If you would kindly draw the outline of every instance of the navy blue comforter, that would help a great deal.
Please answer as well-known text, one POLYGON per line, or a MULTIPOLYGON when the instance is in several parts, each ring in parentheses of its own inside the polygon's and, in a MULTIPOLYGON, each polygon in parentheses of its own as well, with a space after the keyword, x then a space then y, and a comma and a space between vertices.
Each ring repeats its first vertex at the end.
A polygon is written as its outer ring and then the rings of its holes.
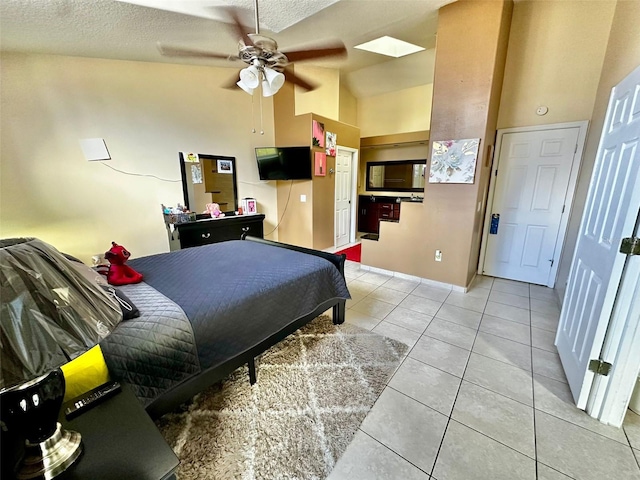
POLYGON ((131 385, 143 404, 148 405, 165 392, 207 369, 222 365, 255 346, 300 318, 313 312, 319 305, 330 300, 350 298, 344 279, 333 264, 322 258, 278 247, 247 241, 230 241, 135 259, 129 262, 132 267, 144 275, 144 283, 122 287, 123 291, 140 309, 141 317, 121 323, 101 344, 110 372, 131 385))
POLYGON ((298 318, 310 313, 322 302, 336 298, 350 298, 344 279, 330 262, 318 257, 272 246, 239 240, 219 243, 131 260, 130 265, 144 275, 144 281, 179 305, 185 312, 192 325, 201 367, 206 368, 222 363, 255 345, 298 318))

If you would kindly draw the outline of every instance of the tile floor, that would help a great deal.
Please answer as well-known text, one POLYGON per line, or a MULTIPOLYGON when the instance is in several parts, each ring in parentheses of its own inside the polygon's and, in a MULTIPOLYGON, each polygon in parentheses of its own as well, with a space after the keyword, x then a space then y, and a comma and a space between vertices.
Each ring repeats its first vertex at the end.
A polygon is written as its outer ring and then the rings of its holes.
POLYGON ((538 479, 542 480, 593 479, 640 480, 640 416, 629 411, 624 430, 606 426, 575 408, 553 341, 559 314, 558 302, 553 291, 544 287, 488 277, 478 277, 473 288, 465 294, 360 269, 360 263, 347 262, 345 273, 353 299, 347 302, 346 321, 406 343, 411 348, 331 474, 329 480, 417 479, 454 480, 538 479))

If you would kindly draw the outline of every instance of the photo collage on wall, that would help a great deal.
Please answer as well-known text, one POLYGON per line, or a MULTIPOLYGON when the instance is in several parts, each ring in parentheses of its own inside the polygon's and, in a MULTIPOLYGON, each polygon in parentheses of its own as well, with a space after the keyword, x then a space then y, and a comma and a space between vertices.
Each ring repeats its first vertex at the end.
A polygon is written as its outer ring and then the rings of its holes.
POLYGON ((314 172, 315 176, 326 176, 326 157, 331 156, 336 157, 337 134, 333 132, 325 131, 325 125, 317 120, 313 120, 312 125, 312 143, 313 147, 325 148, 325 152, 314 152, 314 172))

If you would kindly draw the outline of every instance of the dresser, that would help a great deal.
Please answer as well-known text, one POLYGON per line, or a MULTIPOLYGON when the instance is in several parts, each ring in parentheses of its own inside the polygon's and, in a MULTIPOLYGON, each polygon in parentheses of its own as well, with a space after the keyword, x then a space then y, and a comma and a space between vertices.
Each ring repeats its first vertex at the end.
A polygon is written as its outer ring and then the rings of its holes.
POLYGON ((358 205, 358 231, 377 234, 379 233, 379 223, 381 220, 386 221, 399 221, 400 213, 400 203, 396 201, 396 197, 389 197, 360 195, 358 205))
POLYGON ((253 214, 249 215, 227 216, 219 219, 209 218, 184 223, 172 224, 166 224, 170 247, 171 251, 231 240, 240 240, 244 234, 260 238, 264 238, 263 223, 265 214, 253 214))

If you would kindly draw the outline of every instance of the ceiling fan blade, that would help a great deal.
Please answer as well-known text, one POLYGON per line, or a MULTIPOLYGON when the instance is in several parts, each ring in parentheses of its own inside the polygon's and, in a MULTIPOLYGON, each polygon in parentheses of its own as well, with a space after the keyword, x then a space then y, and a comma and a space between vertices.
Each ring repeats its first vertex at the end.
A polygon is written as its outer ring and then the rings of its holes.
POLYGON ((180 57, 193 57, 217 59, 232 60, 238 60, 238 56, 234 55, 223 54, 198 50, 168 46, 158 43, 158 48, 161 54, 165 56, 180 57))
POLYGON ((241 17, 240 12, 244 13, 244 10, 231 7, 221 9, 226 12, 228 16, 235 35, 243 42, 245 46, 250 46, 254 44, 248 35, 250 33, 254 33, 243 24, 240 17, 241 17))
POLYGON ((334 43, 325 45, 321 47, 297 50, 281 50, 283 54, 285 54, 290 63, 301 61, 333 56, 344 56, 348 51, 342 42, 336 42, 334 43))
POLYGON ((311 91, 317 89, 318 85, 302 78, 294 73, 292 69, 286 68, 284 74, 285 76, 285 80, 308 91, 311 91))

